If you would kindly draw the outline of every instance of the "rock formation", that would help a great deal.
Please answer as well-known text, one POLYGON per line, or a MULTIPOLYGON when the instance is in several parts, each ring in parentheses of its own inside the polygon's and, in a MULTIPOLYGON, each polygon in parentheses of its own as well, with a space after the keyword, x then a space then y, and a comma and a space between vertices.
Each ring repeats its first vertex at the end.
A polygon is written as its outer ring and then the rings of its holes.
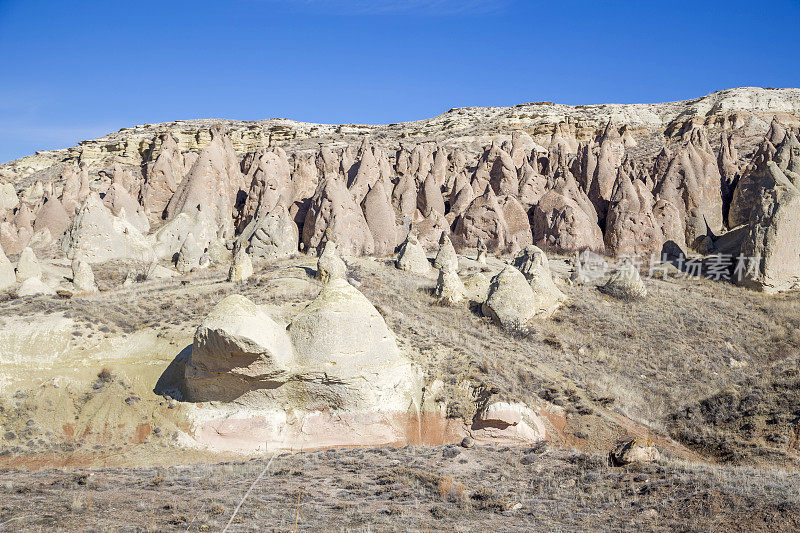
POLYGON ((484 313, 492 318, 494 322, 506 329, 514 331, 526 331, 534 318, 548 318, 558 306, 553 303, 553 294, 544 292, 537 294, 520 271, 516 268, 509 266, 504 269, 491 280, 488 296, 482 307, 484 313))
POLYGON ((95 282, 95 278, 91 266, 86 261, 74 261, 72 266, 73 278, 73 284, 77 293, 94 293, 99 291, 95 282))
POLYGON ((16 268, 16 278, 18 282, 23 282, 29 279, 34 278, 41 279, 42 274, 42 270, 38 260, 35 254, 31 248, 27 247, 21 252, 16 268))
POLYGON ((627 258, 622 261, 620 266, 613 272, 605 285, 599 287, 600 291, 613 297, 625 300, 635 300, 647 297, 647 290, 643 282, 635 265, 631 259, 627 258))
POLYGON ((62 248, 69 259, 83 259, 91 264, 104 262, 113 259, 123 259, 150 262, 154 259, 154 252, 147 240, 139 231, 128 222, 112 215, 102 202, 96 193, 91 193, 73 220, 62 241, 62 248))
POLYGON ((323 283, 328 283, 330 280, 346 278, 347 270, 347 266, 338 254, 336 242, 328 240, 326 243, 323 250, 318 259, 315 277, 323 283))
POLYGON ((413 233, 409 233, 407 239, 401 246, 396 263, 398 269, 422 275, 426 275, 430 272, 431 266, 423 248, 419 244, 416 237, 413 233))
POLYGON ((254 271, 250 257, 244 249, 240 249, 234 256, 232 265, 229 270, 228 281, 234 283, 240 283, 246 281, 253 275, 254 271))

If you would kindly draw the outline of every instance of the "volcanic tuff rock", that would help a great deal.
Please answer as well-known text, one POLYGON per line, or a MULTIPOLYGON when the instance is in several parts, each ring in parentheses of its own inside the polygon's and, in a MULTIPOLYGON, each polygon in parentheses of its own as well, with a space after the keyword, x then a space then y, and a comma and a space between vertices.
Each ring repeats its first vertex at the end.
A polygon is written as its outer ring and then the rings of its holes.
POLYGON ((251 123, 228 121, 192 121, 134 127, 67 150, 44 152, 0 166, 1 189, 0 242, 7 254, 16 254, 29 246, 43 252, 56 239, 70 259, 82 254, 94 263, 115 259, 149 261, 154 257, 175 261, 190 233, 202 251, 219 238, 245 248, 256 260, 268 260, 301 251, 312 253, 334 239, 343 255, 391 254, 413 229, 423 250, 435 251, 442 236, 451 237, 456 248, 475 248, 481 240, 491 252, 514 253, 530 245, 566 252, 590 250, 611 255, 650 256, 669 246, 711 253, 715 236, 749 221, 770 182, 765 176, 767 163, 773 161, 790 180, 800 164, 800 144, 793 129, 800 126, 800 89, 746 89, 725 90, 693 101, 646 105, 561 106, 549 103, 526 104, 512 108, 463 108, 426 121, 385 126, 313 125, 275 119, 251 123))

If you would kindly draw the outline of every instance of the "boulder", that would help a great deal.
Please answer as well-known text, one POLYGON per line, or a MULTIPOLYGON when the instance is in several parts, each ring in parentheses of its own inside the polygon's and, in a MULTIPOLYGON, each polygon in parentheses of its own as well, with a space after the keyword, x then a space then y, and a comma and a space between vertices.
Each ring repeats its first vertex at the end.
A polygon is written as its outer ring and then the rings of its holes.
POLYGON ((229 270, 228 281, 234 283, 239 283, 248 280, 254 273, 253 265, 250 257, 244 249, 240 249, 234 256, 233 262, 229 270))
POLYGON ((546 439, 546 429, 542 418, 531 410, 527 405, 517 402, 498 401, 489 404, 479 411, 475 417, 472 425, 473 435, 476 440, 483 441, 494 439, 501 439, 508 441, 522 443, 535 443, 546 439))
POLYGON ((613 272, 605 285, 598 287, 600 291, 615 298, 626 300, 633 300, 642 299, 647 296, 647 290, 638 270, 630 258, 625 258, 617 269, 613 272))
POLYGON ((318 401, 332 409, 344 409, 351 412, 380 411, 406 412, 418 404, 421 385, 418 369, 401 354, 393 335, 376 309, 362 294, 343 279, 334 279, 325 285, 319 295, 292 320, 289 331, 295 353, 295 360, 299 367, 298 377, 305 384, 306 398, 311 404, 304 406, 318 408, 318 401))
POLYGON ((540 315, 545 316, 552 314, 551 303, 543 301, 533 290, 523 274, 516 268, 509 266, 492 278, 487 299, 482 305, 483 313, 491 317, 494 322, 506 329, 514 331, 525 331, 532 320, 540 315))
POLYGON ((229 402, 242 399, 247 394, 258 394, 260 390, 269 391, 272 386, 284 385, 295 365, 291 342, 285 326, 277 323, 257 305, 243 296, 232 294, 218 303, 197 329, 194 339, 191 356, 185 370, 188 397, 192 401, 220 401, 229 402))
POLYGON ((558 289, 553 280, 546 255, 542 250, 535 246, 531 245, 518 252, 513 261, 514 266, 521 272, 531 287, 536 298, 536 306, 535 311, 537 318, 549 318, 566 300, 566 296, 558 289))
POLYGON ((417 274, 426 275, 431 271, 431 266, 423 248, 419 244, 415 236, 411 232, 399 251, 396 263, 396 267, 401 270, 408 271, 417 274))
POLYGON ((487 276, 480 272, 471 275, 463 282, 464 288, 464 294, 471 300, 482 304, 488 297, 490 285, 490 280, 487 276))
POLYGON ((644 438, 636 438, 618 445, 609 455, 610 462, 612 466, 622 466, 633 463, 642 463, 655 462, 660 460, 660 454, 654 443, 648 439, 644 438))
POLYGON ((0 183, 0 214, 4 210, 10 210, 15 208, 20 203, 14 187, 12 183, 0 183))
POLYGON ((34 278, 41 279, 42 271, 41 267, 35 254, 30 247, 26 247, 21 253, 19 257, 16 269, 16 278, 18 282, 23 282, 29 279, 34 278))

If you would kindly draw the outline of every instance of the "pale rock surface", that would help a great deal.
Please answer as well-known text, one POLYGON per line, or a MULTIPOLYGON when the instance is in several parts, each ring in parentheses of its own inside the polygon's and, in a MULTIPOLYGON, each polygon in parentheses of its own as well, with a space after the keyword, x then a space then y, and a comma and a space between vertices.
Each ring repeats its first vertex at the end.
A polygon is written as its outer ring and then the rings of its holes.
POLYGON ((398 269, 422 275, 426 275, 431 271, 431 266, 423 248, 419 244, 415 235, 410 233, 400 249, 396 263, 398 269))
POLYGON ((179 252, 189 234, 193 235, 199 246, 207 248, 211 242, 217 240, 217 229, 205 210, 195 210, 180 213, 165 224, 156 232, 148 237, 156 256, 160 259, 168 259, 172 261, 179 252))
POLYGON ((330 409, 343 409, 352 412, 377 411, 406 412, 418 406, 421 383, 418 371, 410 361, 401 354, 394 336, 375 307, 362 294, 343 279, 334 279, 325 285, 319 295, 292 320, 289 331, 300 376, 306 384, 306 397, 314 407, 316 401, 323 401, 330 409))
POLYGON ((447 305, 454 305, 458 304, 464 300, 466 291, 462 282, 457 273, 452 267, 452 265, 448 265, 440 269, 435 290, 435 295, 440 303, 447 305))
POLYGON ((187 273, 200 268, 201 258, 204 253, 204 249, 200 246, 192 233, 189 233, 181 246, 176 263, 176 269, 181 273, 187 273))
POLYGON ((145 168, 143 182, 140 194, 140 201, 151 222, 159 221, 165 214, 166 208, 170 200, 177 190, 187 170, 184 166, 184 158, 175 138, 169 131, 160 136, 160 149, 156 158, 148 163, 145 168))
POLYGON ((459 266, 458 257, 450 238, 445 234, 443 234, 440 240, 440 246, 433 263, 434 268, 441 270, 448 270, 457 271, 459 266))
POLYGON ((284 384, 294 366, 294 358, 290 339, 285 327, 277 323, 257 305, 243 296, 232 294, 218 303, 197 329, 192 348, 191 359, 186 368, 186 382, 190 401, 217 401, 230 402, 239 399, 246 394, 270 389, 270 384, 284 384))
POLYGON ((708 142, 706 131, 699 127, 687 132, 685 143, 671 161, 664 176, 658 176, 656 180, 658 184, 653 192, 658 196, 673 203, 685 216, 694 209, 698 209, 705 213, 709 225, 712 231, 719 232, 723 226, 722 209, 721 179, 716 157, 708 142))
POLYGON ((166 208, 166 219, 172 219, 180 213, 193 213, 201 208, 218 229, 217 236, 229 238, 233 237, 233 210, 239 191, 243 188, 244 179, 240 170, 239 161, 230 139, 221 129, 215 126, 210 129, 211 142, 202 150, 188 173, 179 186, 166 208))
POLYGON ((363 208, 365 219, 373 238, 375 254, 381 256, 393 254, 397 245, 398 236, 394 210, 382 182, 377 182, 366 195, 363 202, 363 208))
POLYGON ((52 237, 59 238, 66 230, 70 224, 70 217, 58 198, 53 195, 46 198, 44 204, 37 210, 33 227, 34 233, 47 229, 52 237))
POLYGON ((0 246, 0 291, 3 291, 14 285, 17 281, 14 266, 4 253, 2 246, 0 246))
POLYGON ((234 283, 239 283, 248 280, 254 273, 253 265, 251 259, 244 249, 240 249, 234 256, 232 264, 229 270, 228 281, 234 283))
POLYGON ((26 247, 21 253, 19 257, 16 269, 16 278, 18 282, 23 282, 29 279, 34 278, 41 279, 42 270, 36 255, 30 247, 26 247))
POLYGON ((324 246, 323 250, 318 259, 315 277, 325 284, 332 280, 346 278, 347 270, 347 266, 338 254, 337 244, 333 241, 327 241, 324 246))
POLYGON ((10 210, 14 208, 20 203, 14 187, 12 183, 0 183, 0 215, 3 210, 10 210))
POLYGON ((475 302, 482 303, 487 299, 489 293, 490 283, 490 279, 480 271, 471 275, 463 282, 465 295, 475 302))
POLYGON ((372 254, 374 250, 374 239, 361 209, 355 202, 349 192, 340 179, 332 177, 321 181, 311 201, 303 226, 302 241, 306 249, 319 248, 325 238, 335 240, 343 254, 355 256, 372 254))
POLYGON ((608 263, 604 257, 589 250, 585 250, 576 254, 573 263, 573 269, 570 275, 570 279, 577 284, 581 284, 594 283, 605 277, 609 268, 608 263))
POLYGON ((612 273, 607 283, 599 287, 600 291, 615 298, 626 300, 633 300, 642 299, 647 296, 647 290, 638 270, 633 262, 628 257, 622 261, 620 266, 612 273))
POLYGON ((553 179, 553 187, 544 194, 534 209, 532 227, 534 244, 541 248, 550 249, 567 252, 589 249, 596 252, 604 251, 603 235, 598 223, 597 213, 586 195, 580 190, 570 171, 562 163, 553 179))
POLYGON ((664 241, 664 234, 653 213, 654 198, 643 181, 633 178, 633 168, 626 163, 619 169, 613 193, 610 198, 606 221, 606 229, 604 237, 606 252, 611 256, 632 256, 649 257, 653 254, 660 254, 664 241))
POLYGON ((74 261, 72 266, 73 276, 73 284, 77 292, 82 293, 96 293, 98 290, 93 272, 90 264, 84 261, 74 261))
POLYGON ((146 238, 134 227, 123 219, 113 216, 103 204, 96 193, 91 193, 73 220, 62 241, 62 248, 69 259, 83 259, 90 263, 100 263, 113 259, 123 259, 144 261, 149 263, 154 257, 154 252, 146 238))
POLYGON ((760 200, 751 213, 740 252, 746 258, 757 258, 743 270, 743 284, 768 293, 774 293, 794 289, 800 287, 800 231, 800 192, 787 175, 793 172, 783 171, 775 161, 769 161, 766 166, 761 182, 763 187, 760 200))
POLYGON ((536 298, 536 307, 535 311, 537 318, 549 318, 566 301, 566 297, 555 284, 550 269, 548 260, 544 252, 536 246, 531 245, 518 252, 513 261, 514 266, 521 272, 529 283, 536 298))
POLYGON ((31 277, 23 281, 15 291, 18 298, 43 295, 54 295, 57 293, 51 287, 46 284, 38 277, 31 277))
POLYGON ((472 425, 474 438, 480 442, 489 440, 500 439, 507 441, 522 443, 533 443, 547 439, 547 435, 545 425, 541 417, 523 403, 499 401, 491 403, 478 413, 472 425))
POLYGON ((495 323, 506 329, 517 330, 523 330, 528 327, 532 319, 536 318, 539 313, 547 314, 548 309, 547 304, 543 306, 540 298, 533 290, 523 274, 516 268, 509 266, 492 278, 487 299, 482 306, 483 313, 492 318, 495 323))
POLYGON ((278 204, 271 212, 262 215, 260 211, 256 216, 245 228, 237 240, 237 246, 244 247, 253 258, 265 260, 269 260, 287 257, 297 253, 299 244, 299 231, 286 207, 278 204))
POLYGON ((644 438, 636 438, 619 445, 609 453, 613 466, 622 466, 633 463, 646 463, 659 461, 661 458, 660 454, 654 443, 648 439, 644 438))

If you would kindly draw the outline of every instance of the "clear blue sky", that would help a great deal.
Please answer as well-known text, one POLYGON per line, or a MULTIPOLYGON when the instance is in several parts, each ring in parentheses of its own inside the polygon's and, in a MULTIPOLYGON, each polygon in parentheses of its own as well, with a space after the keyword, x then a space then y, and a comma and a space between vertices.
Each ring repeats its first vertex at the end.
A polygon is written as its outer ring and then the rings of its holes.
POLYGON ((573 104, 650 102, 685 99, 736 86, 800 86, 800 0, 703 2, 645 2, 482 0, 62 0, 0 0, 0 163, 43 149, 65 147, 127 126, 180 119, 207 118, 258 119, 281 116, 302 121, 380 123, 422 119, 462 105, 498 106, 545 100, 573 104))

